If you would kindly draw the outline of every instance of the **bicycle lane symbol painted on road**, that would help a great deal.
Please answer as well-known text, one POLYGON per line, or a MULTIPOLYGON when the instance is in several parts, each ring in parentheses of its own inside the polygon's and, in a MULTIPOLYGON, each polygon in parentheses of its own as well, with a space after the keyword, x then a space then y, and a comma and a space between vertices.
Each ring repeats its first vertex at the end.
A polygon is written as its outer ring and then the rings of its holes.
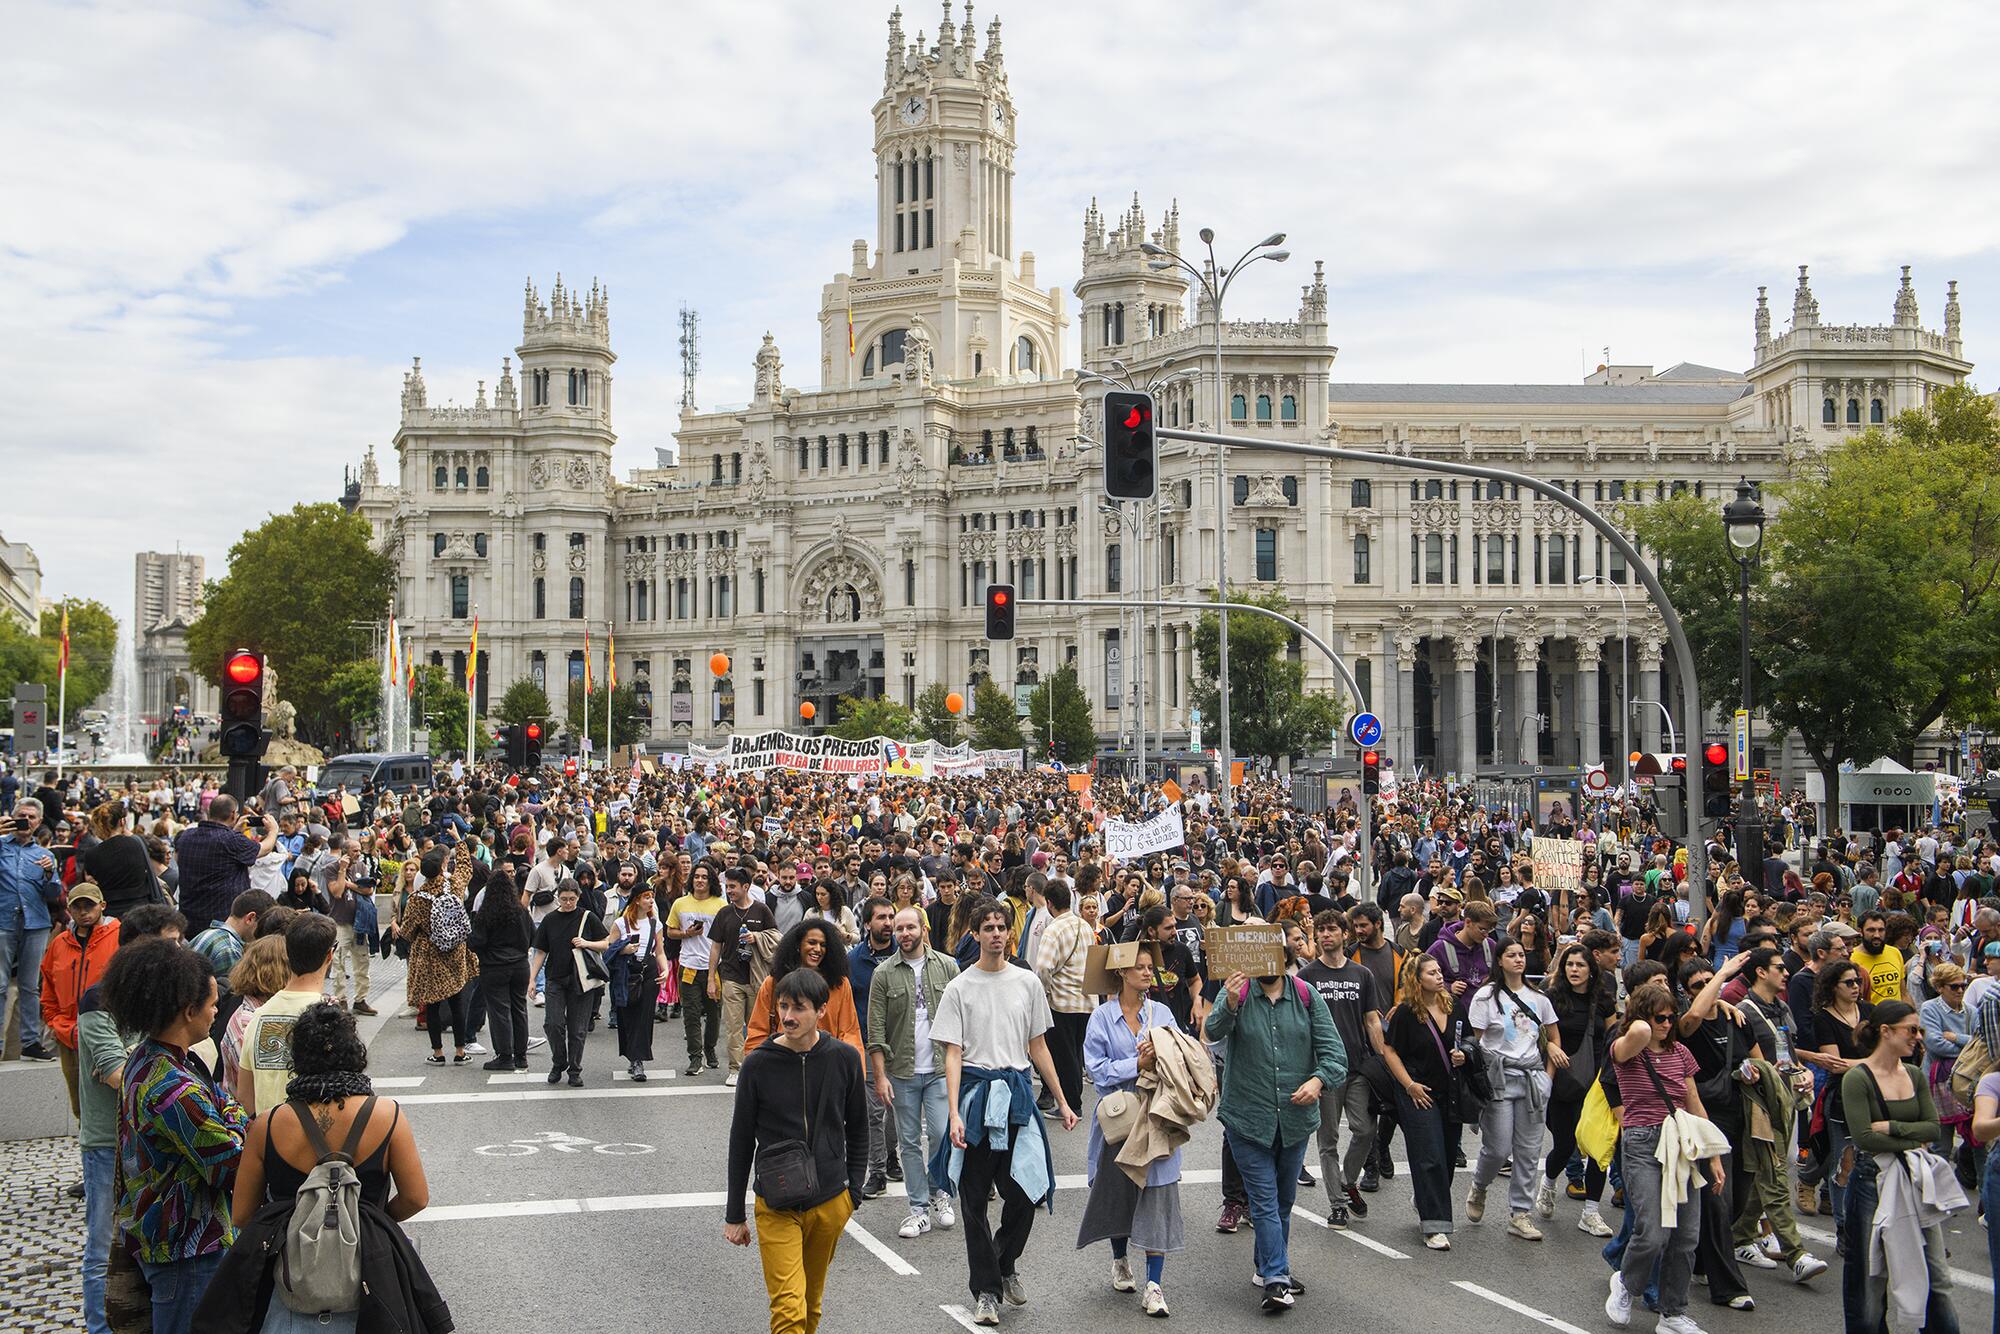
POLYGON ((524 1136, 511 1142, 475 1146, 474 1152, 484 1156, 501 1157, 520 1157, 533 1155, 545 1150, 562 1153, 592 1152, 612 1156, 636 1156, 654 1153, 656 1146, 632 1142, 602 1143, 557 1130, 552 1130, 524 1136))

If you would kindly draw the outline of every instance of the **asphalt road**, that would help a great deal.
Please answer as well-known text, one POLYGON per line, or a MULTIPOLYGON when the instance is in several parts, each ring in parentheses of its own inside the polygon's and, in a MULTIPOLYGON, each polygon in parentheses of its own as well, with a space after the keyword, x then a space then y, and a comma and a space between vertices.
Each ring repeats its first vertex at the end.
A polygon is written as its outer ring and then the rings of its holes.
MULTIPOLYGON (((656 1026, 654 1078, 642 1086, 625 1081, 611 1031, 593 1033, 582 1091, 546 1085, 543 1051, 527 1077, 421 1064, 428 1042, 408 1018, 389 1018, 371 1046, 378 1091, 398 1097, 416 1129, 434 1206, 407 1225, 463 1330, 518 1329, 559 1315, 575 1327, 746 1331, 764 1328, 767 1312, 756 1248, 731 1248, 720 1237, 729 1098, 719 1075, 669 1076, 681 1049, 679 1024, 656 1026)), ((1293 1230, 1293 1265, 1309 1290, 1284 1321, 1316 1329, 1349 1325, 1375 1330, 1610 1329, 1601 1311, 1608 1273, 1595 1239, 1575 1230, 1577 1206, 1564 1198, 1541 1244, 1507 1237, 1498 1191, 1483 1225, 1460 1224, 1451 1253, 1427 1252, 1415 1226, 1407 1175, 1400 1173, 1371 1198, 1371 1216, 1344 1233, 1320 1225, 1324 1188, 1302 1189, 1293 1230)), ((889 1334, 969 1328, 965 1256, 960 1231, 936 1231, 910 1242, 895 1237, 905 1201, 897 1193, 864 1205, 840 1246, 829 1281, 824 1329, 889 1334)), ((1054 1215, 1040 1214, 1022 1268, 1030 1303, 1004 1311, 1002 1327, 1028 1332, 1149 1327, 1134 1298, 1110 1289, 1108 1248, 1073 1246, 1084 1203, 1082 1126, 1054 1146, 1060 1188, 1054 1215)), ((1183 1195, 1190 1249, 1169 1259, 1165 1284, 1175 1323, 1226 1330, 1263 1322, 1251 1276, 1251 1231, 1218 1235, 1220 1127, 1206 1125, 1187 1149, 1183 1195)), ((1751 1271, 1754 1315, 1711 1306, 1698 1283, 1690 1312, 1709 1331, 1835 1329, 1841 1320, 1838 1261, 1825 1231, 1807 1242, 1833 1266, 1809 1287, 1793 1285, 1786 1271, 1751 1271)), ((1959 1317, 1967 1331, 1988 1327, 1993 1303, 1982 1228, 1966 1217, 1952 1238, 1959 1317)), ((1632 1328, 1650 1330, 1652 1317, 1640 1309, 1632 1328)))

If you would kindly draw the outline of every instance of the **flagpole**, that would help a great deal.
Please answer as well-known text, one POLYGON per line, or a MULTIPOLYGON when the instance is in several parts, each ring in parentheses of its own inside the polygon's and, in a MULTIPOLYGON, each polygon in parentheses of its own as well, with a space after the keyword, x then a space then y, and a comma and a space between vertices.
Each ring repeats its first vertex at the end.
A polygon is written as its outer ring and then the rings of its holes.
POLYGON ((583 664, 584 668, 584 694, 582 703, 583 731, 583 768, 587 771, 590 755, 590 731, 591 711, 588 697, 592 691, 592 676, 588 638, 588 630, 586 621, 583 664))
POLYGON ((63 601, 60 633, 59 692, 56 756, 55 770, 58 784, 62 782, 63 762, 63 731, 66 708, 66 685, 69 650, 67 620, 67 598, 63 601))
POLYGON ((478 672, 477 651, 477 613, 475 605, 473 611, 472 636, 468 661, 468 672, 466 680, 468 717, 467 726, 467 768, 469 769, 476 763, 475 724, 476 681, 478 672))
POLYGON ((615 639, 610 620, 607 617, 607 697, 605 715, 606 724, 605 733, 606 751, 605 762, 607 769, 612 748, 611 699, 615 686, 615 664, 613 658, 615 650, 615 639))

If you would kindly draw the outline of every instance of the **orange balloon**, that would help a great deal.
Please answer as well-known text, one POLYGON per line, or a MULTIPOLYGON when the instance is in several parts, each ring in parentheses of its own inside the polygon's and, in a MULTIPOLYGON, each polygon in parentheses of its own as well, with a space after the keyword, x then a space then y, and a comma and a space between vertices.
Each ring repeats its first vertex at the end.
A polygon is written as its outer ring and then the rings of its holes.
POLYGON ((730 660, 726 654, 718 652, 712 655, 709 661, 710 670, 714 676, 719 677, 727 675, 730 669, 730 660))
POLYGON ((816 714, 816 706, 810 701, 803 701, 799 707, 799 712, 802 719, 809 722, 813 720, 816 714))
POLYGON ((949 692, 945 701, 948 711, 954 714, 962 712, 965 700, 959 692, 949 692))
POLYGON ((1633 764, 1637 764, 1642 759, 1642 752, 1631 752, 1629 756, 1629 761, 1633 764))

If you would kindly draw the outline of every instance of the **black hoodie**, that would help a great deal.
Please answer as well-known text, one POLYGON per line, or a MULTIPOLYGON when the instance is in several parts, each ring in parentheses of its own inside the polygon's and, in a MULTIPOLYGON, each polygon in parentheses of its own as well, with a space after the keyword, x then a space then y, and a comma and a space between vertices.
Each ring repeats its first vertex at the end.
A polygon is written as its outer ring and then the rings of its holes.
POLYGON ((785 1140, 806 1140, 811 1148, 821 1192, 808 1207, 817 1207, 846 1190, 858 1208, 868 1163, 869 1133, 861 1061, 854 1047, 821 1031, 813 1049, 800 1054, 774 1038, 746 1054, 739 1072, 729 1144, 726 1223, 745 1222, 745 1194, 751 1183, 755 1154, 760 1147, 785 1140), (809 1108, 811 1134, 806 1133, 809 1108))

